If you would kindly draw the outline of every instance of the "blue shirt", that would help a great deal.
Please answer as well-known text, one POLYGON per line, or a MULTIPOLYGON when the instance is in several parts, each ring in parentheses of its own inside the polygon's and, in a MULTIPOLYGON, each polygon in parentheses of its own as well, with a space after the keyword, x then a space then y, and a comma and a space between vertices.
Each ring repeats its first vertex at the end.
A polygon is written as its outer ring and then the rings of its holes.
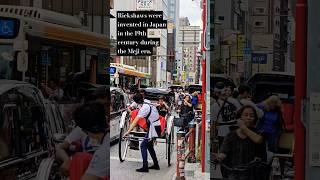
MULTIPOLYGON (((264 112, 264 115, 258 124, 257 127, 259 130, 260 131, 267 133, 274 134, 278 132, 279 130, 277 126, 280 122, 280 120, 279 113, 276 111, 268 111, 264 112)), ((263 109, 263 105, 261 104, 259 104, 258 107, 262 109, 263 109)))
POLYGON ((192 100, 190 101, 192 101, 192 105, 195 106, 198 104, 198 97, 196 96, 192 96, 192 100))

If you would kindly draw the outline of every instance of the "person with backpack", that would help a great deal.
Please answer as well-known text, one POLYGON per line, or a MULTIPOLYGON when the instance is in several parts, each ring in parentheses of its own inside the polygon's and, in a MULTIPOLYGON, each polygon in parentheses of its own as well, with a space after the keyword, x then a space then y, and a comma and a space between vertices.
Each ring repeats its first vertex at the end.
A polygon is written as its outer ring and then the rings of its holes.
POLYGON ((217 95, 218 95, 218 99, 214 102, 211 108, 212 108, 212 112, 211 121, 217 125, 218 132, 218 136, 219 144, 221 145, 225 136, 232 130, 233 130, 232 127, 235 127, 237 123, 235 122, 236 113, 241 107, 241 106, 237 100, 231 97, 227 97, 226 94, 225 88, 225 84, 221 82, 218 82, 215 86, 214 90, 217 95))
POLYGON ((139 110, 138 114, 137 115, 133 121, 132 121, 128 130, 124 135, 124 137, 128 136, 133 129, 138 125, 138 121, 142 118, 146 120, 148 128, 147 132, 144 139, 141 143, 140 148, 143 161, 143 167, 136 170, 138 172, 149 172, 149 169, 161 170, 160 169, 157 158, 154 148, 154 144, 155 138, 161 136, 161 126, 159 114, 157 109, 154 105, 147 103, 145 103, 142 95, 140 94, 136 94, 133 98, 134 101, 138 104, 139 110), (150 167, 148 167, 148 150, 154 163, 154 165, 150 167))

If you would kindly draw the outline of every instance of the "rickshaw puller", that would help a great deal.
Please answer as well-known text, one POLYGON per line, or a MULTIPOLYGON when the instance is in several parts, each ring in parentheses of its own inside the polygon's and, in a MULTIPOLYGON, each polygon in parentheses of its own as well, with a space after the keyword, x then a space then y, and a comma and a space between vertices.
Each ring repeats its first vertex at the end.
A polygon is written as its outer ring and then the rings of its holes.
POLYGON ((154 105, 146 103, 144 103, 142 94, 136 94, 133 98, 133 100, 137 103, 139 107, 141 107, 137 116, 133 121, 130 126, 128 130, 124 135, 124 136, 128 136, 131 131, 137 126, 139 119, 144 118, 146 119, 148 126, 148 131, 145 136, 144 140, 142 142, 140 147, 141 149, 141 153, 143 161, 143 167, 139 169, 135 170, 138 172, 149 172, 149 169, 154 169, 158 170, 160 169, 157 158, 154 148, 154 138, 159 137, 161 134, 161 129, 158 111, 154 105), (148 167, 148 160, 147 155, 148 157, 148 150, 150 154, 154 163, 154 165, 150 167, 148 167))

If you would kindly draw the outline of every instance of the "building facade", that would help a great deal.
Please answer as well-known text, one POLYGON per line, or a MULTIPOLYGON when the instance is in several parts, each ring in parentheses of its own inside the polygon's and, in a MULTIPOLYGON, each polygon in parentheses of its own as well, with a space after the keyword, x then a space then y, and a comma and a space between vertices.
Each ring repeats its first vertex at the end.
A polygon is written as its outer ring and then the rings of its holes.
POLYGON ((169 74, 170 72, 170 79, 172 80, 167 82, 173 84, 175 82, 174 81, 177 76, 177 67, 176 62, 177 54, 178 52, 176 51, 177 43, 178 39, 177 32, 179 32, 179 12, 180 0, 168 0, 168 27, 167 52, 168 57, 167 62, 167 70, 169 74))
POLYGON ((267 71, 280 71, 284 72, 286 68, 286 62, 288 58, 288 39, 289 35, 288 26, 289 19, 288 12, 289 5, 287 0, 276 0, 264 1, 250 0, 250 7, 252 7, 252 12, 253 12, 250 16, 251 22, 250 20, 252 35, 252 53, 257 54, 264 54, 267 59, 265 63, 261 64, 257 63, 252 65, 252 72, 267 71))
MULTIPOLYGON (((142 56, 120 57, 115 57, 112 61, 122 64, 133 66, 138 70, 145 73, 150 73, 151 77, 147 84, 156 87, 166 87, 168 83, 167 66, 167 30, 161 29, 160 35, 160 40, 161 46, 154 49, 154 56, 142 56)), ((117 11, 137 11, 137 6, 136 1, 120 0, 116 0, 118 1, 114 1, 114 9, 110 11, 112 15, 115 16, 117 11)), ((168 0, 153 0, 153 10, 158 11, 163 11, 164 19, 167 20, 168 18, 168 0)), ((115 47, 117 30, 116 27, 116 17, 110 21, 110 27, 114 27, 110 29, 110 35, 114 42, 115 47)))
POLYGON ((197 69, 198 63, 197 53, 200 45, 200 31, 201 31, 199 26, 190 26, 190 24, 188 18, 180 18, 178 40, 179 38, 179 48, 181 49, 182 53, 182 58, 177 60, 177 70, 180 71, 180 81, 185 83, 185 85, 191 84, 195 84, 197 82, 196 78, 198 68, 197 69))

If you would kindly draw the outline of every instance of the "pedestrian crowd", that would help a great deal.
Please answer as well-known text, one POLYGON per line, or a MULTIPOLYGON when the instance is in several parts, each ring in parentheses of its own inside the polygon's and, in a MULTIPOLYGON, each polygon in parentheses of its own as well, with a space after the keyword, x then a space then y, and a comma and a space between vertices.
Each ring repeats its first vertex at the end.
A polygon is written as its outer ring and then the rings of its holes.
MULTIPOLYGON (((265 170, 265 174, 259 174, 259 179, 267 178, 270 171, 270 154, 279 152, 278 145, 279 139, 283 130, 283 118, 281 109, 282 105, 280 98, 274 94, 258 104, 252 102, 252 93, 251 88, 247 85, 243 84, 238 87, 237 93, 233 93, 231 87, 227 87, 224 83, 218 82, 212 90, 212 96, 210 101, 211 105, 210 125, 211 131, 211 142, 216 142, 211 145, 211 150, 213 161, 218 161, 221 165, 221 175, 225 178, 235 177, 229 168, 233 168, 249 164, 258 159, 266 164, 265 170)), ((245 177, 242 179, 249 179, 251 178, 245 177)), ((241 179, 241 177, 237 177, 236 178, 241 179)), ((257 175, 253 179, 258 177, 257 175)))

